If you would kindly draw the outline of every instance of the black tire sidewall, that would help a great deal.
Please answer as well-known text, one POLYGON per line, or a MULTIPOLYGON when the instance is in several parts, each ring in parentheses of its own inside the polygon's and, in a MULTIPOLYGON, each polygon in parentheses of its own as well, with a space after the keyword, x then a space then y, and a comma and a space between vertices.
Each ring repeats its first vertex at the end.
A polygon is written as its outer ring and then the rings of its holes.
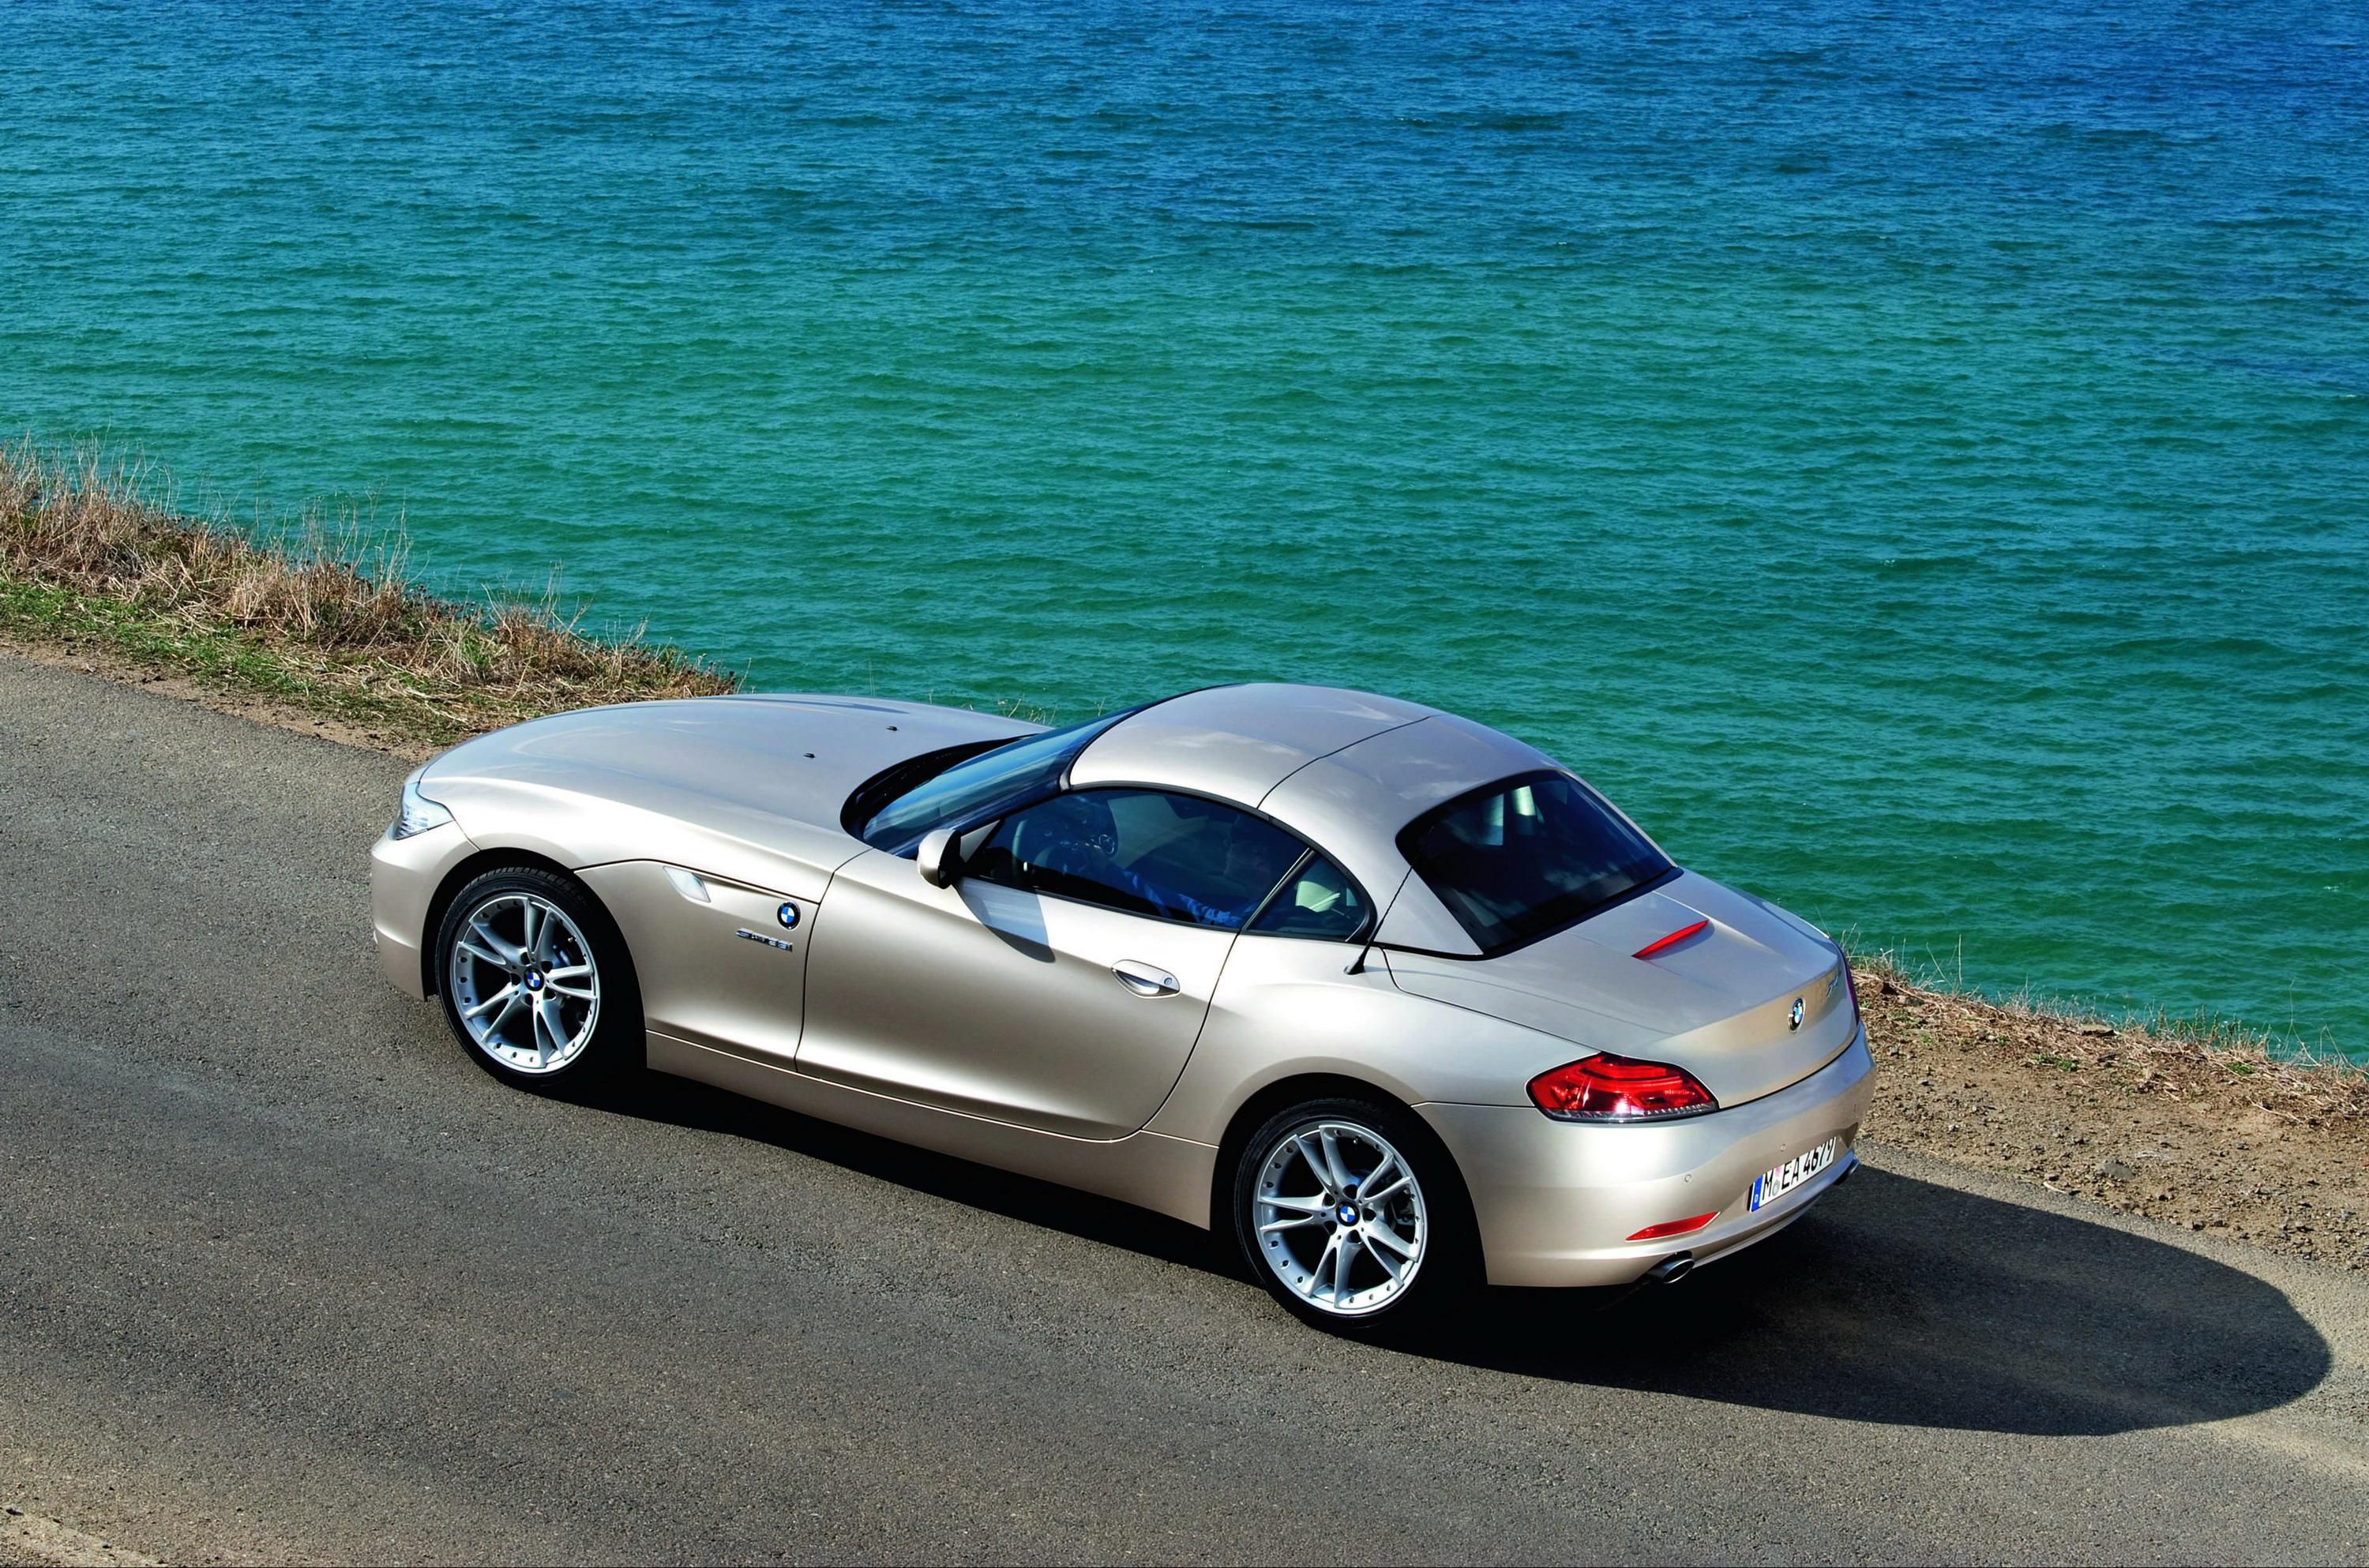
POLYGON ((630 954, 612 920, 595 896, 572 878, 536 867, 510 867, 485 872, 464 887, 448 905, 436 933, 435 960, 440 999, 447 1024, 466 1056, 491 1075, 510 1086, 549 1094, 579 1093, 597 1084, 604 1086, 643 1064, 647 1050, 642 1011, 630 954), (452 948, 464 919, 487 898, 506 893, 528 893, 552 903, 573 920, 591 948, 601 988, 600 1018, 591 1039, 575 1059, 555 1072, 524 1074, 494 1059, 477 1046, 460 1018, 451 977, 452 948))
POLYGON ((1402 1107, 1380 1101, 1342 1096, 1313 1099, 1288 1106, 1263 1121, 1237 1153, 1229 1207, 1242 1263, 1282 1306, 1301 1321, 1332 1332, 1359 1337, 1380 1336, 1435 1322, 1446 1311, 1468 1297, 1479 1279, 1479 1246, 1469 1198, 1451 1158, 1425 1125, 1402 1107), (1381 1310, 1347 1318, 1325 1312, 1300 1299, 1278 1276, 1260 1251, 1253 1206, 1259 1172, 1275 1141, 1287 1130, 1316 1119, 1362 1124, 1385 1137, 1411 1164, 1423 1191, 1428 1230, 1427 1251, 1414 1283, 1381 1310))

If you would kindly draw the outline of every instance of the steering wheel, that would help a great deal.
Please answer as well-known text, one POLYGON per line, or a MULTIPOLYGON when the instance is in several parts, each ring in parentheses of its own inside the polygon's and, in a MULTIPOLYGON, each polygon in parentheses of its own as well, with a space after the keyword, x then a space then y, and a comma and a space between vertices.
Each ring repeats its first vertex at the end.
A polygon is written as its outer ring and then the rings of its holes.
POLYGON ((1036 863, 1050 869, 1073 874, 1083 874, 1099 863, 1106 861, 1116 853, 1116 834, 1108 830, 1082 831, 1071 827, 1052 841, 1041 854, 1036 856, 1036 863))
POLYGON ((1038 819, 1048 841, 1041 852, 1031 849, 1026 858, 1051 870, 1087 875, 1116 853, 1116 821, 1101 802, 1071 796, 1059 800, 1038 819))

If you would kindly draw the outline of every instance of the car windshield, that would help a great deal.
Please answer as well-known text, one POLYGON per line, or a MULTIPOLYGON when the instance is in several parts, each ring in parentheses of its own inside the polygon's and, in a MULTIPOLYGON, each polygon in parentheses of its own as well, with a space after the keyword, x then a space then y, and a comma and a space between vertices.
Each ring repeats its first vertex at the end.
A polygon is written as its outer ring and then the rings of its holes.
POLYGON ((1071 760, 1096 737, 1134 709, 1032 735, 960 762, 898 795, 869 818, 859 836, 870 846, 900 854, 909 853, 932 830, 992 813, 1000 806, 1016 806, 1054 792, 1071 760))
POLYGON ((1562 929, 1672 872, 1672 864, 1585 786, 1561 773, 1539 773, 1489 785, 1425 814, 1402 832, 1398 841, 1407 860, 1487 956, 1562 929))

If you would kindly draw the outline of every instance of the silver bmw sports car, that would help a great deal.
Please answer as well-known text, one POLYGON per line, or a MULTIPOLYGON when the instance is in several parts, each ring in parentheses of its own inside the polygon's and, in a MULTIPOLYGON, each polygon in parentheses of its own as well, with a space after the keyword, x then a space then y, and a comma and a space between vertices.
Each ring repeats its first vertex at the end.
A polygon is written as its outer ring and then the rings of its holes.
POLYGON ((416 773, 372 860, 375 931, 388 977, 414 996, 436 996, 463 1047, 493 1075, 522 1087, 578 1086, 648 1066, 914 1144, 1105 1195, 1232 1234, 1252 1271, 1295 1314, 1342 1328, 1436 1313, 1474 1282, 1572 1287, 1668 1279, 1782 1229, 1850 1172, 1872 1069, 1847 963, 1825 933, 1772 905, 1683 869, 1574 773, 1512 738, 1431 707, 1345 690, 1269 684, 1215 687, 1055 729, 972 711, 869 699, 761 694, 585 710, 529 723, 458 746, 416 773))

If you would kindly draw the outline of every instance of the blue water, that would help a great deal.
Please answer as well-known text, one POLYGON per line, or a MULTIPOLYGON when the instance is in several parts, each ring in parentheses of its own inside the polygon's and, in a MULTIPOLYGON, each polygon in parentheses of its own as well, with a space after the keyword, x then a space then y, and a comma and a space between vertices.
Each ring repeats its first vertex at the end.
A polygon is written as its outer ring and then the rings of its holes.
POLYGON ((554 567, 598 622, 630 623, 750 671, 756 683, 1086 710, 1254 675, 1350 682, 1447 704, 1545 744, 1621 799, 1679 858, 1977 985, 2136 1007, 2218 1010, 2362 1053, 2369 1039, 2369 7, 2355 4, 1867 6, 867 6, 14 4, 0 22, 0 430, 133 447, 178 475, 186 502, 269 509, 347 495, 402 515, 434 583, 539 589, 554 567))

